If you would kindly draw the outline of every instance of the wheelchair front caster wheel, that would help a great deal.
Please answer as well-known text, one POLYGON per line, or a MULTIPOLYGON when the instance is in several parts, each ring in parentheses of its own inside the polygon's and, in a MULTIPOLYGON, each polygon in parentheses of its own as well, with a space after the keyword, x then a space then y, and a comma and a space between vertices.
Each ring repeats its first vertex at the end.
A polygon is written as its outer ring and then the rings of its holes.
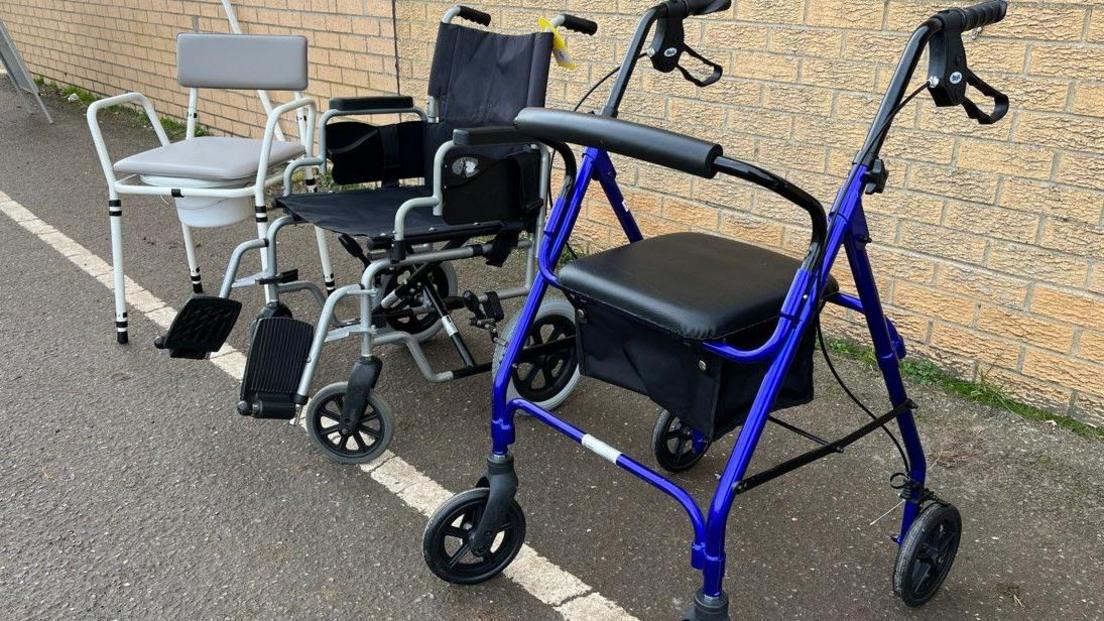
MULTIPOLYGON (((564 299, 546 299, 539 308, 529 329, 523 349, 515 365, 507 394, 507 401, 520 397, 546 410, 555 409, 568 398, 580 379, 577 350, 575 344, 576 327, 574 307, 564 299)), ((506 345, 517 328, 519 314, 510 321, 493 356, 493 376, 505 355, 506 345)))
POLYGON ((344 464, 360 464, 369 462, 383 453, 390 443, 393 432, 393 420, 390 408, 387 403, 374 393, 369 395, 365 410, 358 420, 346 420, 342 412, 347 391, 347 382, 339 382, 325 387, 318 391, 308 404, 306 414, 307 430, 313 442, 331 459, 344 464))
POLYGON ((663 410, 657 418, 653 432, 653 453, 659 465, 669 472, 682 472, 691 468, 700 461, 712 443, 696 432, 689 426, 684 424, 667 410, 663 410))
POLYGON ((483 557, 472 554, 470 544, 472 535, 484 512, 490 492, 487 488, 475 488, 456 495, 441 506, 429 520, 423 536, 423 555, 430 570, 441 579, 454 584, 471 585, 484 582, 500 574, 514 559, 523 545, 526 527, 524 513, 516 500, 511 500, 489 552, 483 557))
POLYGON ((960 512, 952 505, 934 501, 923 509, 909 529, 899 547, 893 577, 894 592, 910 607, 919 607, 935 596, 948 574, 955 559, 961 537, 962 526, 960 512))

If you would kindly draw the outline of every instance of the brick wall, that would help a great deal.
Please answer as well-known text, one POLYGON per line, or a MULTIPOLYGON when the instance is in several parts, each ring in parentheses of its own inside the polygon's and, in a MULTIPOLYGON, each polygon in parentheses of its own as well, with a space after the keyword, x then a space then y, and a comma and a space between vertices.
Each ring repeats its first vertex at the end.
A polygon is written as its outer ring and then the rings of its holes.
MULTIPOLYGON (((0 0, 0 15, 14 37, 31 71, 53 82, 76 85, 99 94, 114 94, 137 89, 151 98, 160 114, 182 120, 187 107, 187 92, 175 82, 175 35, 192 29, 195 16, 202 31, 229 32, 229 23, 219 0, 0 0)), ((233 0, 243 31, 253 34, 305 34, 310 40, 310 93, 324 100, 335 93, 380 94, 393 92, 396 85, 391 3, 386 0, 233 0)), ((241 135, 259 134, 265 125, 259 100, 252 92, 202 91, 200 122, 216 131, 241 135)), ((290 96, 274 92, 273 98, 284 102, 290 96)))
MULTIPOLYGON (((997 126, 977 127, 958 109, 935 109, 925 96, 902 111, 884 151, 891 176, 886 193, 866 200, 874 240, 871 249, 883 296, 912 350, 970 379, 986 379, 1027 402, 1101 423, 1104 415, 1104 2, 1037 3, 1016 1, 1004 23, 989 28, 967 46, 973 70, 1012 97, 1013 111, 997 126)), ((910 30, 945 3, 913 0, 737 0, 727 13, 687 22, 687 42, 726 67, 726 78, 707 90, 696 89, 673 74, 661 76, 642 64, 623 106, 623 116, 723 142, 727 152, 785 175, 828 203, 860 143, 910 30)), ((35 73, 106 93, 141 87, 179 116, 184 100, 172 80, 172 33, 190 27, 190 14, 204 14, 204 29, 225 29, 217 2, 124 2, 144 6, 130 22, 116 3, 0 0, 0 7, 35 73)), ((390 93, 395 83, 390 2, 253 0, 238 5, 247 32, 303 32, 313 39, 312 92, 323 97, 339 92, 390 93)), ((808 237, 803 213, 764 193, 730 181, 690 179, 617 158, 627 197, 646 234, 692 229, 736 237, 800 254, 808 237)), ((639 14, 653 1, 489 0, 480 4, 504 31, 529 31, 540 16, 567 10, 595 19, 602 26, 598 37, 569 36, 579 70, 553 70, 549 105, 572 106, 592 82, 618 63, 639 14)), ((397 1, 400 75, 404 93, 423 96, 437 20, 450 2, 397 1)), ((580 244, 592 251, 619 243, 621 236, 606 206, 593 201, 576 231, 580 244)), ((214 104, 204 122, 223 130, 248 134, 256 107, 246 94, 214 104)), ((832 320, 833 329, 861 337, 861 326, 842 314, 832 320)), ((600 106, 604 88, 585 107, 600 106)))

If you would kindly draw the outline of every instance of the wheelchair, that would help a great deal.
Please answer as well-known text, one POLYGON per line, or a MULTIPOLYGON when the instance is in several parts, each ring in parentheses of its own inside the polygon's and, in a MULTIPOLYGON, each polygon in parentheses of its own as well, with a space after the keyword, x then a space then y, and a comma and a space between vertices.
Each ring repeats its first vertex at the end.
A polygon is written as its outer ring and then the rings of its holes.
POLYGON ((903 442, 904 470, 889 479, 904 504, 892 581, 895 593, 909 606, 920 606, 935 596, 953 563, 962 534, 959 510, 927 488, 925 456, 898 364, 906 353, 903 341, 883 311, 866 248, 871 240, 862 205, 862 195, 882 192, 888 175, 879 154, 895 115, 914 97, 927 89, 938 106, 962 106, 979 124, 995 123, 1008 112, 1008 99, 968 70, 961 33, 1002 20, 1008 7, 1003 0, 939 12, 920 25, 911 36, 876 117, 829 212, 803 189, 761 168, 726 156, 721 145, 613 118, 652 27, 656 26, 651 50, 675 50, 670 54, 647 54, 658 69, 672 71, 685 48, 682 20, 727 8, 729 1, 670 0, 647 11, 640 21, 602 115, 529 108, 515 118, 515 134, 541 140, 562 157, 566 171, 563 189, 548 219, 538 255, 539 272, 519 317, 520 326, 531 322, 551 286, 562 291, 575 309, 581 373, 648 396, 665 410, 658 423, 657 461, 674 471, 691 467, 715 439, 740 428, 706 513, 681 486, 528 399, 509 396, 510 369, 524 347, 520 337, 511 338, 493 384, 490 457, 478 486, 445 502, 427 522, 422 549, 430 571, 448 582, 474 585, 502 572, 518 553, 525 536, 525 516, 514 497, 519 484, 510 447, 515 441, 515 412, 526 413, 672 497, 686 511, 692 528, 691 565, 702 572, 704 582, 684 620, 729 620, 729 601, 724 588, 726 523, 735 497, 845 447, 880 428, 897 441, 887 425, 894 422, 903 442), (722 173, 767 189, 809 213, 812 238, 803 261, 745 243, 700 233, 677 233, 643 239, 615 184, 611 152, 707 179, 722 173), (820 312, 830 302, 864 315, 892 408, 842 438, 828 441, 773 416, 775 411, 811 401, 814 340, 820 312), (571 261, 555 271, 592 179, 602 186, 630 244, 571 261), (766 423, 773 422, 818 444, 816 448, 754 474, 747 470, 766 423), (849 263, 858 295, 845 294, 829 273, 841 250, 849 263), (925 47, 929 52, 928 80, 909 95, 906 90, 925 47), (985 113, 966 95, 967 84, 993 100, 993 111, 985 113), (586 146, 579 166, 566 142, 586 146))
MULTIPOLYGON (((253 249, 267 256, 266 284, 295 279, 297 273, 278 271, 276 235, 287 226, 307 223, 336 234, 346 250, 364 264, 360 282, 335 289, 326 299, 316 326, 294 318, 277 297, 265 305, 254 321, 238 412, 253 417, 291 420, 302 414, 313 442, 335 461, 351 464, 368 462, 384 452, 394 431, 391 408, 374 390, 383 366, 373 349, 393 343, 405 346, 426 379, 437 383, 491 371, 505 352, 498 325, 506 318, 501 301, 526 296, 535 273, 535 254, 549 196, 551 153, 533 140, 503 141, 497 126, 510 122, 525 106, 543 106, 553 46, 553 31, 508 36, 452 23, 455 17, 488 27, 492 16, 462 5, 448 9, 441 22, 429 82, 429 104, 424 112, 405 96, 336 98, 320 121, 320 158, 298 161, 284 171, 287 188, 296 169, 316 165, 339 186, 370 185, 347 191, 286 194, 275 201, 287 214, 274 222, 265 239, 244 242, 233 253, 219 296, 192 296, 159 344, 175 357, 205 357, 221 348, 241 312, 241 303, 229 298, 241 256, 253 249), (526 283, 509 289, 460 293, 450 261, 478 258, 498 267, 518 248, 528 252, 526 283), (330 384, 307 398, 324 344, 350 336, 360 336, 362 349, 347 381, 330 384), (476 362, 450 313, 465 310, 471 325, 487 332, 498 345, 494 361, 476 362), (462 362, 458 369, 434 371, 421 346, 443 328, 462 362), (379 126, 357 121, 329 122, 346 116, 417 115, 417 119, 379 126), (349 322, 335 319, 338 302, 355 297, 360 317, 349 322)), ((553 409, 569 396, 580 377, 574 349, 574 312, 565 300, 548 300, 526 328, 527 347, 510 386, 514 393, 553 409)), ((593 21, 560 14, 550 24, 590 35, 598 29, 593 21)))
MULTIPOLYGON (((204 292, 192 229, 224 227, 251 219, 255 220, 258 239, 265 239, 270 224, 264 192, 284 180, 281 173, 285 165, 311 159, 317 113, 315 100, 300 94, 308 85, 308 44, 303 36, 243 35, 229 2, 223 2, 235 34, 185 33, 177 37, 178 82, 189 90, 186 138, 171 143, 150 100, 140 93, 132 92, 92 102, 87 111, 88 124, 109 192, 108 209, 112 253, 116 335, 119 345, 129 341, 123 266, 122 194, 172 197, 180 221, 193 294, 204 292), (268 118, 261 138, 197 136, 199 89, 239 90, 256 88, 268 118), (104 109, 125 104, 138 105, 143 110, 161 146, 112 162, 97 118, 104 109), (286 140, 280 126, 281 117, 295 112, 300 141, 286 140), (273 107, 266 90, 294 91, 292 101, 273 107)), ((325 281, 332 289, 333 275, 327 243, 320 230, 315 233, 325 281)), ((320 300, 325 296, 311 283, 282 283, 283 291, 311 289, 320 300)), ((276 299, 275 286, 266 289, 266 300, 276 299)), ((261 270, 267 270, 267 256, 261 255, 261 270)), ((309 173, 306 182, 314 183, 309 173)))

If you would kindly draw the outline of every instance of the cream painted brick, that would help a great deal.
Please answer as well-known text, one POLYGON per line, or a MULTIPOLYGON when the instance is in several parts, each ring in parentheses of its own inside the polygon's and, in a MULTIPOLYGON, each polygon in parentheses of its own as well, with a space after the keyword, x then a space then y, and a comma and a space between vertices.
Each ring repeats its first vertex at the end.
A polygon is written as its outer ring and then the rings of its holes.
POLYGON ((985 364, 1013 367, 1019 363, 1020 347, 1008 341, 984 335, 976 331, 936 321, 933 327, 930 344, 944 351, 985 364))
POLYGON ((1081 114, 1099 117, 1104 116, 1104 84, 1098 83, 1081 83, 1075 87, 1075 91, 1073 105, 1073 111, 1081 114))
POLYGON ((1023 371, 1026 376, 1051 382, 1063 386, 1069 386, 1098 395, 1104 395, 1104 365, 1080 360, 1066 356, 1057 355, 1047 352, 1035 350, 1028 350, 1024 356, 1023 371))
POLYGON ((1033 313, 1101 331, 1104 331, 1104 296, 1097 296, 1056 289, 1048 286, 1038 286, 1033 293, 1030 310, 1033 313))
POLYGON ((1025 306, 1029 284, 1027 280, 1000 275, 974 267, 965 268, 949 264, 940 265, 936 284, 943 290, 976 299, 1011 307, 1021 308, 1025 306))
POLYGON ((1021 117, 1015 131, 1015 138, 1020 141, 1075 150, 1090 151, 1104 142, 1104 118, 1072 117, 1025 112, 1021 117))
POLYGON ((1045 282, 1074 287, 1083 287, 1088 273, 1088 261, 1080 257, 1059 254, 1035 246, 1002 241, 993 241, 986 265, 992 269, 1022 277, 1032 278, 1045 282))
POLYGON ((1057 181, 1104 191, 1104 155, 1093 154, 1065 153, 1060 155, 1056 179, 1057 181))
POLYGON ((809 25, 829 27, 868 29, 872 27, 880 27, 884 12, 885 3, 880 0, 808 0, 808 15, 806 21, 809 25))
POLYGON ((982 307, 979 313, 978 328, 986 332, 1035 344, 1040 344, 1044 347, 1062 353, 1069 353, 1072 347, 1074 332, 1072 327, 1006 308, 993 306, 982 307))
POLYGON ((773 1, 769 0, 743 0, 735 3, 736 16, 739 20, 775 24, 796 24, 802 22, 804 14, 804 3, 794 0, 773 1))
POLYGON ((770 31, 769 40, 767 47, 770 51, 799 56, 811 56, 827 58, 839 58, 843 45, 843 33, 828 30, 801 28, 795 29, 783 29, 775 28, 770 31))
POLYGON ((1028 74, 1053 77, 1095 80, 1104 74, 1104 49, 1077 45, 1049 44, 1040 44, 1033 48, 1028 69, 1028 74))
POLYGON ((1095 362, 1104 363, 1104 333, 1098 332, 1084 331, 1080 337, 1077 356, 1081 358, 1095 362))
POLYGON ((1032 214, 1039 214, 1065 220, 1069 219, 1091 224, 1100 222, 1104 206, 1104 192, 1097 192, 1066 186, 1020 179, 1010 178, 1005 182, 1000 199, 1001 206, 1032 214))
POLYGON ((980 204, 952 201, 948 203, 943 225, 953 230, 968 232, 978 235, 1027 243, 1034 243, 1042 218, 1035 213, 1010 210, 980 204))
POLYGON ((970 139, 963 139, 960 145, 957 162, 961 168, 1008 175, 1040 179, 1049 178, 1055 157, 1054 151, 1040 147, 970 139))

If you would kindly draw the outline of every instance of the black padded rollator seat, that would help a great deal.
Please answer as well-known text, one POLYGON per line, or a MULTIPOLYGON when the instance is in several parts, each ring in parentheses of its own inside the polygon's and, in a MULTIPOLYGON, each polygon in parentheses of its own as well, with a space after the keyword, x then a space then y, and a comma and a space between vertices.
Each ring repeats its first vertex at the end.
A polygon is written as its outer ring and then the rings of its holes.
MULTIPOLYGON (((410 199, 431 196, 433 191, 423 186, 401 186, 333 193, 316 193, 296 194, 276 199, 276 204, 303 221, 336 233, 367 238, 371 249, 389 248, 394 239, 395 215, 402 204, 410 199)), ((448 225, 441 217, 433 216, 432 207, 421 207, 412 211, 405 219, 405 239, 412 245, 494 234, 504 226, 500 221, 481 222, 461 225, 448 225)))
MULTIPOLYGON (((667 331, 691 340, 722 339, 764 322, 776 320, 801 261, 761 247, 707 234, 686 232, 658 236, 581 258, 566 265, 560 272, 560 281, 565 290, 608 306, 667 331)), ((838 291, 838 285, 833 278, 828 284, 829 292, 838 291)))

